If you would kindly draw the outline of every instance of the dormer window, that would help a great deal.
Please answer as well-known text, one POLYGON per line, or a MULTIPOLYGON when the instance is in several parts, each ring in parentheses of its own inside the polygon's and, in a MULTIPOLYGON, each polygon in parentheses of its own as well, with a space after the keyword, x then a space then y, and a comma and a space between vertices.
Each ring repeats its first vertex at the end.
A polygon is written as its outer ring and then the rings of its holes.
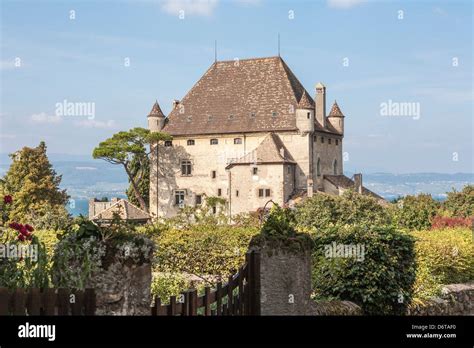
POLYGON ((210 139, 210 145, 218 145, 218 139, 214 138, 212 139, 210 139))
POLYGON ((234 144, 242 144, 242 138, 234 138, 234 144))
POLYGON ((171 147, 172 145, 172 141, 171 140, 167 140, 164 142, 164 146, 167 147, 171 147))
POLYGON ((196 145, 195 144, 195 140, 193 139, 188 139, 187 141, 187 145, 190 146, 196 145))
POLYGON ((234 115, 232 114, 229 115, 229 120, 230 120, 234 119, 234 115))
POLYGON ((213 116, 211 115, 208 116, 208 121, 212 121, 213 120, 213 116))
POLYGON ((187 116, 186 119, 187 122, 191 122, 192 120, 192 116, 187 116))
POLYGON ((255 112, 251 112, 250 114, 250 118, 256 118, 256 113, 255 112))
POLYGON ((277 117, 278 115, 279 114, 275 111, 273 112, 272 113, 272 117, 277 117))

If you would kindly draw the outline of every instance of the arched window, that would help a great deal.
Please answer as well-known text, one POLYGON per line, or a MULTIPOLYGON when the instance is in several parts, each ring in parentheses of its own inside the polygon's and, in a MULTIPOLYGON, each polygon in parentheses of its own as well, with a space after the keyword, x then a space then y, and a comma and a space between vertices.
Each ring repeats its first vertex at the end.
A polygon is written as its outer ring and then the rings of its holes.
POLYGON ((335 158, 333 165, 333 171, 334 175, 337 175, 337 161, 335 158))
POLYGON ((321 174, 321 167, 320 158, 318 158, 317 163, 317 176, 320 176, 321 174))

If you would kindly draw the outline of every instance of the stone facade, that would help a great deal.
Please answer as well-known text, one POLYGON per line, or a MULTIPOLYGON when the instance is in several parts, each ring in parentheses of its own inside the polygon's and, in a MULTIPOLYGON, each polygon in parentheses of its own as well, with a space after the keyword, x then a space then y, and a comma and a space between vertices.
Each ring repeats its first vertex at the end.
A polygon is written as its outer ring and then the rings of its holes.
POLYGON ((288 203, 292 197, 303 193, 310 197, 315 191, 325 191, 325 175, 343 175, 343 158, 344 116, 336 102, 326 117, 326 88, 319 82, 315 89, 316 103, 280 57, 273 57, 214 63, 183 99, 173 103, 173 108, 169 116, 165 118, 157 102, 148 116, 148 128, 154 132, 164 132, 173 136, 173 141, 151 145, 150 212, 153 218, 174 216, 182 206, 204 204, 205 197, 219 196, 227 200, 226 210, 230 218, 236 214, 252 211, 262 207, 270 200, 282 205, 288 203), (254 155, 254 160, 248 160, 249 155, 254 155))

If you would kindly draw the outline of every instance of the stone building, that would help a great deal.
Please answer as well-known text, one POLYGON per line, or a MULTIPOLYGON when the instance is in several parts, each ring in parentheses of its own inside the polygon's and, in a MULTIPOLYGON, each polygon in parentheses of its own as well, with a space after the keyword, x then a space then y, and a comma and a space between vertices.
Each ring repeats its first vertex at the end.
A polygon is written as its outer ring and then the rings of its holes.
POLYGON ((116 214, 120 219, 139 224, 147 223, 151 218, 149 214, 131 203, 127 200, 114 197, 109 201, 103 201, 95 199, 96 198, 89 199, 89 219, 98 223, 110 223, 116 214))
POLYGON ((163 131, 173 136, 173 140, 151 145, 150 204, 150 214, 155 217, 167 217, 175 215, 183 205, 199 206, 204 203, 205 197, 214 196, 226 198, 226 211, 230 216, 262 207, 270 200, 281 205, 287 204, 293 197, 312 196, 315 191, 327 191, 332 194, 339 194, 351 185, 362 193, 375 194, 362 187, 361 177, 356 183, 343 175, 343 160, 344 116, 336 101, 326 115, 326 87, 320 83, 316 84, 314 100, 305 89, 281 57, 262 58, 214 62, 181 101, 174 100, 171 113, 166 118, 157 101, 148 116, 148 126, 151 131, 163 131))

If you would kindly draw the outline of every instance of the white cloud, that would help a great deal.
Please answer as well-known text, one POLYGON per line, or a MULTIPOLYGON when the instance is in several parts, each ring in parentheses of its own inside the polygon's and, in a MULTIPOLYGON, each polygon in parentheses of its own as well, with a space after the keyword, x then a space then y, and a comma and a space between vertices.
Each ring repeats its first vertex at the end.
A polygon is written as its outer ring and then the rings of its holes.
POLYGON ((183 9, 185 16, 189 15, 210 16, 213 12, 217 6, 219 0, 164 0, 161 4, 161 8, 166 12, 173 15, 179 15, 183 9))
POLYGON ((76 125, 81 127, 88 128, 111 129, 116 127, 116 123, 114 120, 102 121, 91 120, 87 119, 88 120, 82 120, 75 122, 76 125))
POLYGON ((359 5, 363 3, 367 2, 367 0, 328 0, 327 2, 329 7, 340 9, 348 9, 359 5))
POLYGON ((34 122, 37 123, 58 123, 62 121, 61 117, 57 115, 49 115, 44 112, 42 112, 40 113, 31 115, 30 119, 34 122))

